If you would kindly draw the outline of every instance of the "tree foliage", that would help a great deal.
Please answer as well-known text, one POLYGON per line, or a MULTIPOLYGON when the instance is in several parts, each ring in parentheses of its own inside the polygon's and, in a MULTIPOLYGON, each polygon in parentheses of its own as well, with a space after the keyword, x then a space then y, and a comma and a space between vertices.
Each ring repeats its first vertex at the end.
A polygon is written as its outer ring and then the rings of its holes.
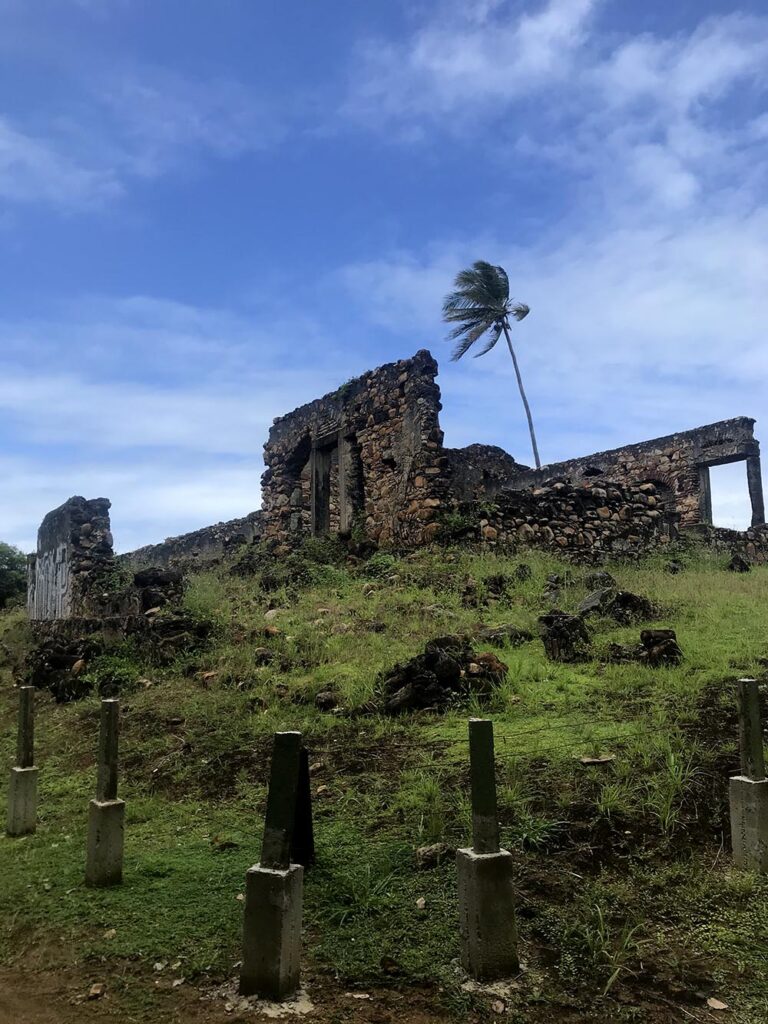
POLYGON ((26 591, 26 556, 18 548, 0 541, 0 608, 5 607, 22 597, 26 591))
POLYGON ((516 302, 510 298, 508 276, 503 267, 492 265, 484 261, 476 261, 470 268, 460 271, 455 280, 454 289, 445 299, 443 305, 443 317, 446 322, 454 325, 448 336, 456 342, 452 355, 452 360, 458 360, 470 350, 475 343, 484 338, 484 345, 474 356, 482 356, 494 348, 503 332, 513 363, 518 385, 526 414, 536 467, 541 466, 532 417, 510 335, 510 317, 521 322, 531 310, 526 304, 516 302))

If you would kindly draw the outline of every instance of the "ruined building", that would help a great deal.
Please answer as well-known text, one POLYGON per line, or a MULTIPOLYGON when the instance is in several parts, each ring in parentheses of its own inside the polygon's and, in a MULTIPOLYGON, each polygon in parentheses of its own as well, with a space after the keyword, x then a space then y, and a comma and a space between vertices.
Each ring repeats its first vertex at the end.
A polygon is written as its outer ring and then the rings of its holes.
MULTIPOLYGON (((753 419, 741 417, 533 470, 495 446, 473 445, 460 449, 445 448, 439 423, 440 401, 436 361, 424 349, 411 358, 382 366, 275 420, 264 448, 263 502, 261 511, 121 556, 115 563, 134 570, 150 566, 186 566, 217 558, 235 546, 264 538, 278 551, 289 549, 304 537, 338 533, 359 535, 387 547, 419 546, 445 536, 447 526, 485 545, 530 545, 560 549, 582 558, 612 554, 639 554, 674 537, 680 529, 712 524, 709 467, 744 460, 752 506, 752 528, 744 533, 717 531, 720 541, 758 561, 768 560, 758 441, 753 436, 753 419)), ((46 516, 39 533, 37 554, 30 559, 29 609, 35 620, 75 617, 88 605, 91 582, 113 559, 107 500, 75 498, 46 516)))

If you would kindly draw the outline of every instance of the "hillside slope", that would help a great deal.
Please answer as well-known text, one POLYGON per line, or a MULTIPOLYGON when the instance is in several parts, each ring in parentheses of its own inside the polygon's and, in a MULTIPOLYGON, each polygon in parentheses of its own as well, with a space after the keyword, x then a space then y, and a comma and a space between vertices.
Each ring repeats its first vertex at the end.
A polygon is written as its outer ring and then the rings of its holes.
MULTIPOLYGON (((682 554, 682 572, 670 574, 661 558, 636 565, 607 565, 620 587, 649 598, 657 608, 651 621, 621 625, 609 617, 591 616, 588 660, 567 665, 547 660, 537 632, 537 617, 554 605, 573 611, 588 593, 588 573, 534 551, 512 558, 454 550, 372 558, 352 564, 329 542, 276 562, 262 555, 191 578, 185 597, 187 609, 214 626, 210 643, 159 666, 128 640, 86 666, 91 695, 62 705, 39 694, 36 759, 41 769, 40 825, 35 837, 0 840, 0 1019, 31 1022, 81 1020, 258 1020, 211 993, 237 973, 244 873, 258 858, 271 738, 276 729, 300 729, 310 749, 318 863, 306 876, 304 970, 317 1021, 413 1021, 504 1018, 513 1021, 666 1021, 717 1019, 706 999, 719 998, 743 1024, 768 1020, 768 879, 731 870, 727 815, 727 777, 738 768, 734 682, 740 675, 762 676, 768 648, 768 567, 737 575, 725 571, 725 559, 697 551, 682 554), (502 996, 467 991, 457 967, 455 868, 451 857, 428 869, 417 867, 415 850, 428 844, 465 845, 469 834, 467 718, 479 713, 494 719, 502 839, 515 856, 523 973, 502 996), (509 670, 486 700, 473 697, 443 710, 386 714, 379 673, 422 652, 427 641, 446 634, 471 635, 476 652, 492 651, 509 670), (82 883, 86 805, 93 792, 99 691, 122 695, 121 794, 128 802, 125 883, 121 888, 90 892, 82 883), (673 668, 611 661, 611 644, 633 644, 643 626, 674 628, 685 658, 673 668), (533 640, 499 647, 476 639, 481 627, 511 625, 531 631, 533 640), (90 983, 107 982, 104 999, 82 1003, 90 983)), ((0 616, 2 707, 0 746, 5 765, 12 764, 15 741, 13 678, 29 641, 21 612, 0 616)))

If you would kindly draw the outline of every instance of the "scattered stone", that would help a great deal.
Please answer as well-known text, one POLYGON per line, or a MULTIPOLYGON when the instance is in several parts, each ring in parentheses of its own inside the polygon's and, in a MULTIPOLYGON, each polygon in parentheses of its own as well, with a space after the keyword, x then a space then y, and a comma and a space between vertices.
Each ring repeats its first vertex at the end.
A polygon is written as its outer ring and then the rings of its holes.
POLYGON ((474 653, 468 638, 459 636, 437 637, 426 644, 424 654, 419 655, 381 675, 380 679, 385 698, 384 709, 391 714, 409 710, 431 708, 441 709, 466 699, 471 692, 484 697, 490 694, 507 672, 507 666, 493 655, 482 655, 474 653))
POLYGON ((575 662, 585 660, 588 655, 590 639, 588 630, 582 617, 555 610, 538 618, 539 630, 547 657, 551 660, 565 662, 575 662))
POLYGON ((628 591, 618 590, 611 588, 605 588, 590 593, 580 604, 577 610, 579 615, 585 617, 591 614, 598 614, 611 617, 621 624, 628 624, 633 621, 646 620, 652 617, 654 613, 654 606, 648 599, 628 591))
POLYGON ((533 640, 533 634, 526 630, 511 624, 506 624, 501 626, 491 627, 482 627, 475 635, 477 640, 502 648, 506 644, 513 646, 518 646, 533 640))
POLYGON ((479 583, 473 577, 467 577, 464 583, 461 593, 461 603, 464 608, 476 608, 485 603, 482 596, 479 583))
POLYGON ((269 665, 274 659, 274 653, 271 649, 264 647, 256 647, 253 652, 253 659, 255 667, 263 667, 269 665))
POLYGON ((521 563, 515 567, 514 573, 515 577, 518 582, 525 582, 532 578, 533 573, 531 567, 526 563, 521 563))
POLYGON ((332 710, 338 706, 338 696, 333 690, 325 690, 316 694, 314 701, 316 707, 322 711, 328 711, 332 710))
POLYGON ((684 571, 684 567, 682 563, 676 560, 670 560, 665 564, 664 568, 666 572, 673 575, 678 574, 684 571))
POLYGON ((641 644, 632 646, 613 642, 608 645, 605 657, 605 660, 611 663, 627 663, 637 661, 645 650, 641 644))
POLYGON ((275 609, 270 609, 265 613, 264 618, 266 622, 271 623, 281 614, 282 609, 274 608, 275 609))
POLYGON ((486 577, 485 582, 486 591, 491 598, 503 598, 514 585, 514 578, 506 574, 498 573, 486 577))
POLYGON ((416 862, 419 869, 427 870, 438 866, 447 859, 455 856, 455 849, 442 842, 421 847, 416 850, 416 862))
POLYGON ((106 992, 106 985, 103 983, 95 983, 90 987, 87 997, 88 1000, 97 1000, 103 997, 106 992))
POLYGON ((640 637, 641 643, 644 650, 639 658, 654 667, 662 665, 676 665, 680 663, 683 657, 683 653, 677 642, 675 631, 670 629, 656 629, 652 630, 642 630, 640 637))
POLYGON ((745 573, 751 571, 751 565, 747 559, 737 553, 734 553, 727 567, 729 571, 737 573, 745 573))
POLYGON ((607 571, 597 571, 587 576, 584 581, 586 586, 594 590, 610 588, 618 589, 618 584, 615 578, 607 571))
POLYGON ((607 764, 615 760, 616 756, 615 754, 607 754, 609 755, 593 756, 583 756, 579 759, 581 764, 587 766, 597 766, 607 764))
POLYGON ((422 913, 426 911, 426 907, 427 905, 425 897, 419 897, 415 902, 416 910, 422 913))

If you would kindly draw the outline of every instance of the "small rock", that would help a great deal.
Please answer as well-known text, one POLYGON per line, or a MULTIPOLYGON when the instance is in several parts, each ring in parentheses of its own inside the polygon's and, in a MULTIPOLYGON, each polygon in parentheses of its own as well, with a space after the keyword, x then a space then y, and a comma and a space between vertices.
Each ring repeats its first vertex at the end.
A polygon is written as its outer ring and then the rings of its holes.
POLYGON ((87 996, 88 1000, 96 1000, 102 998, 106 992, 106 985, 103 983, 95 983, 90 988, 87 996))
POLYGON ((453 848, 442 842, 421 847, 416 850, 416 862, 419 869, 430 869, 435 867, 448 858, 454 855, 455 851, 453 848))
POLYGON ((614 577, 608 571, 596 571, 585 578, 585 585, 593 590, 611 588, 617 588, 618 584, 614 577))
POLYGON ((684 567, 681 562, 674 560, 670 560, 665 564, 664 568, 667 573, 672 574, 678 574, 684 571, 684 567))
POLYGON ((526 630, 511 624, 506 624, 501 626, 491 627, 484 627, 477 632, 476 639, 500 647, 508 643, 512 646, 518 646, 533 640, 533 634, 526 630))
POLYGON ((734 553, 727 567, 728 571, 739 573, 745 573, 751 571, 751 564, 744 557, 737 553, 734 553))
POLYGON ((111 928, 104 932, 104 939, 111 940, 115 938, 117 933, 115 928, 111 928))
POLYGON ((517 581, 521 582, 525 582, 532 578, 533 573, 531 567, 525 563, 521 563, 514 569, 514 575, 517 581))
POLYGON ((554 661, 573 662, 584 660, 587 656, 589 647, 589 633, 582 617, 555 610, 538 618, 539 629, 547 657, 554 661))
POLYGON ((264 647, 256 647, 253 652, 253 659, 255 667, 263 667, 269 665, 274 659, 274 652, 268 648, 264 647))
POLYGON ((336 693, 330 690, 326 690, 318 693, 315 697, 314 702, 316 707, 322 711, 329 711, 338 706, 338 698, 336 693))
POLYGON ((729 1008, 728 1004, 714 997, 707 998, 707 1006, 711 1009, 721 1011, 730 1009, 729 1008))
POLYGON ((497 1014, 501 1014, 506 1012, 506 1004, 501 1000, 494 1000, 491 1005, 491 1009, 493 1013, 497 1014))
POLYGON ((282 609, 273 608, 275 609, 270 609, 265 613, 264 618, 266 622, 271 623, 282 613, 282 609))
POLYGON ((677 642, 675 631, 670 629, 657 629, 655 630, 642 630, 640 638, 643 651, 640 656, 640 660, 645 660, 650 665, 654 667, 661 665, 678 665, 683 657, 683 653, 677 642))
POLYGON ((425 912, 427 904, 425 897, 419 897, 415 902, 416 909, 420 912, 425 912))

